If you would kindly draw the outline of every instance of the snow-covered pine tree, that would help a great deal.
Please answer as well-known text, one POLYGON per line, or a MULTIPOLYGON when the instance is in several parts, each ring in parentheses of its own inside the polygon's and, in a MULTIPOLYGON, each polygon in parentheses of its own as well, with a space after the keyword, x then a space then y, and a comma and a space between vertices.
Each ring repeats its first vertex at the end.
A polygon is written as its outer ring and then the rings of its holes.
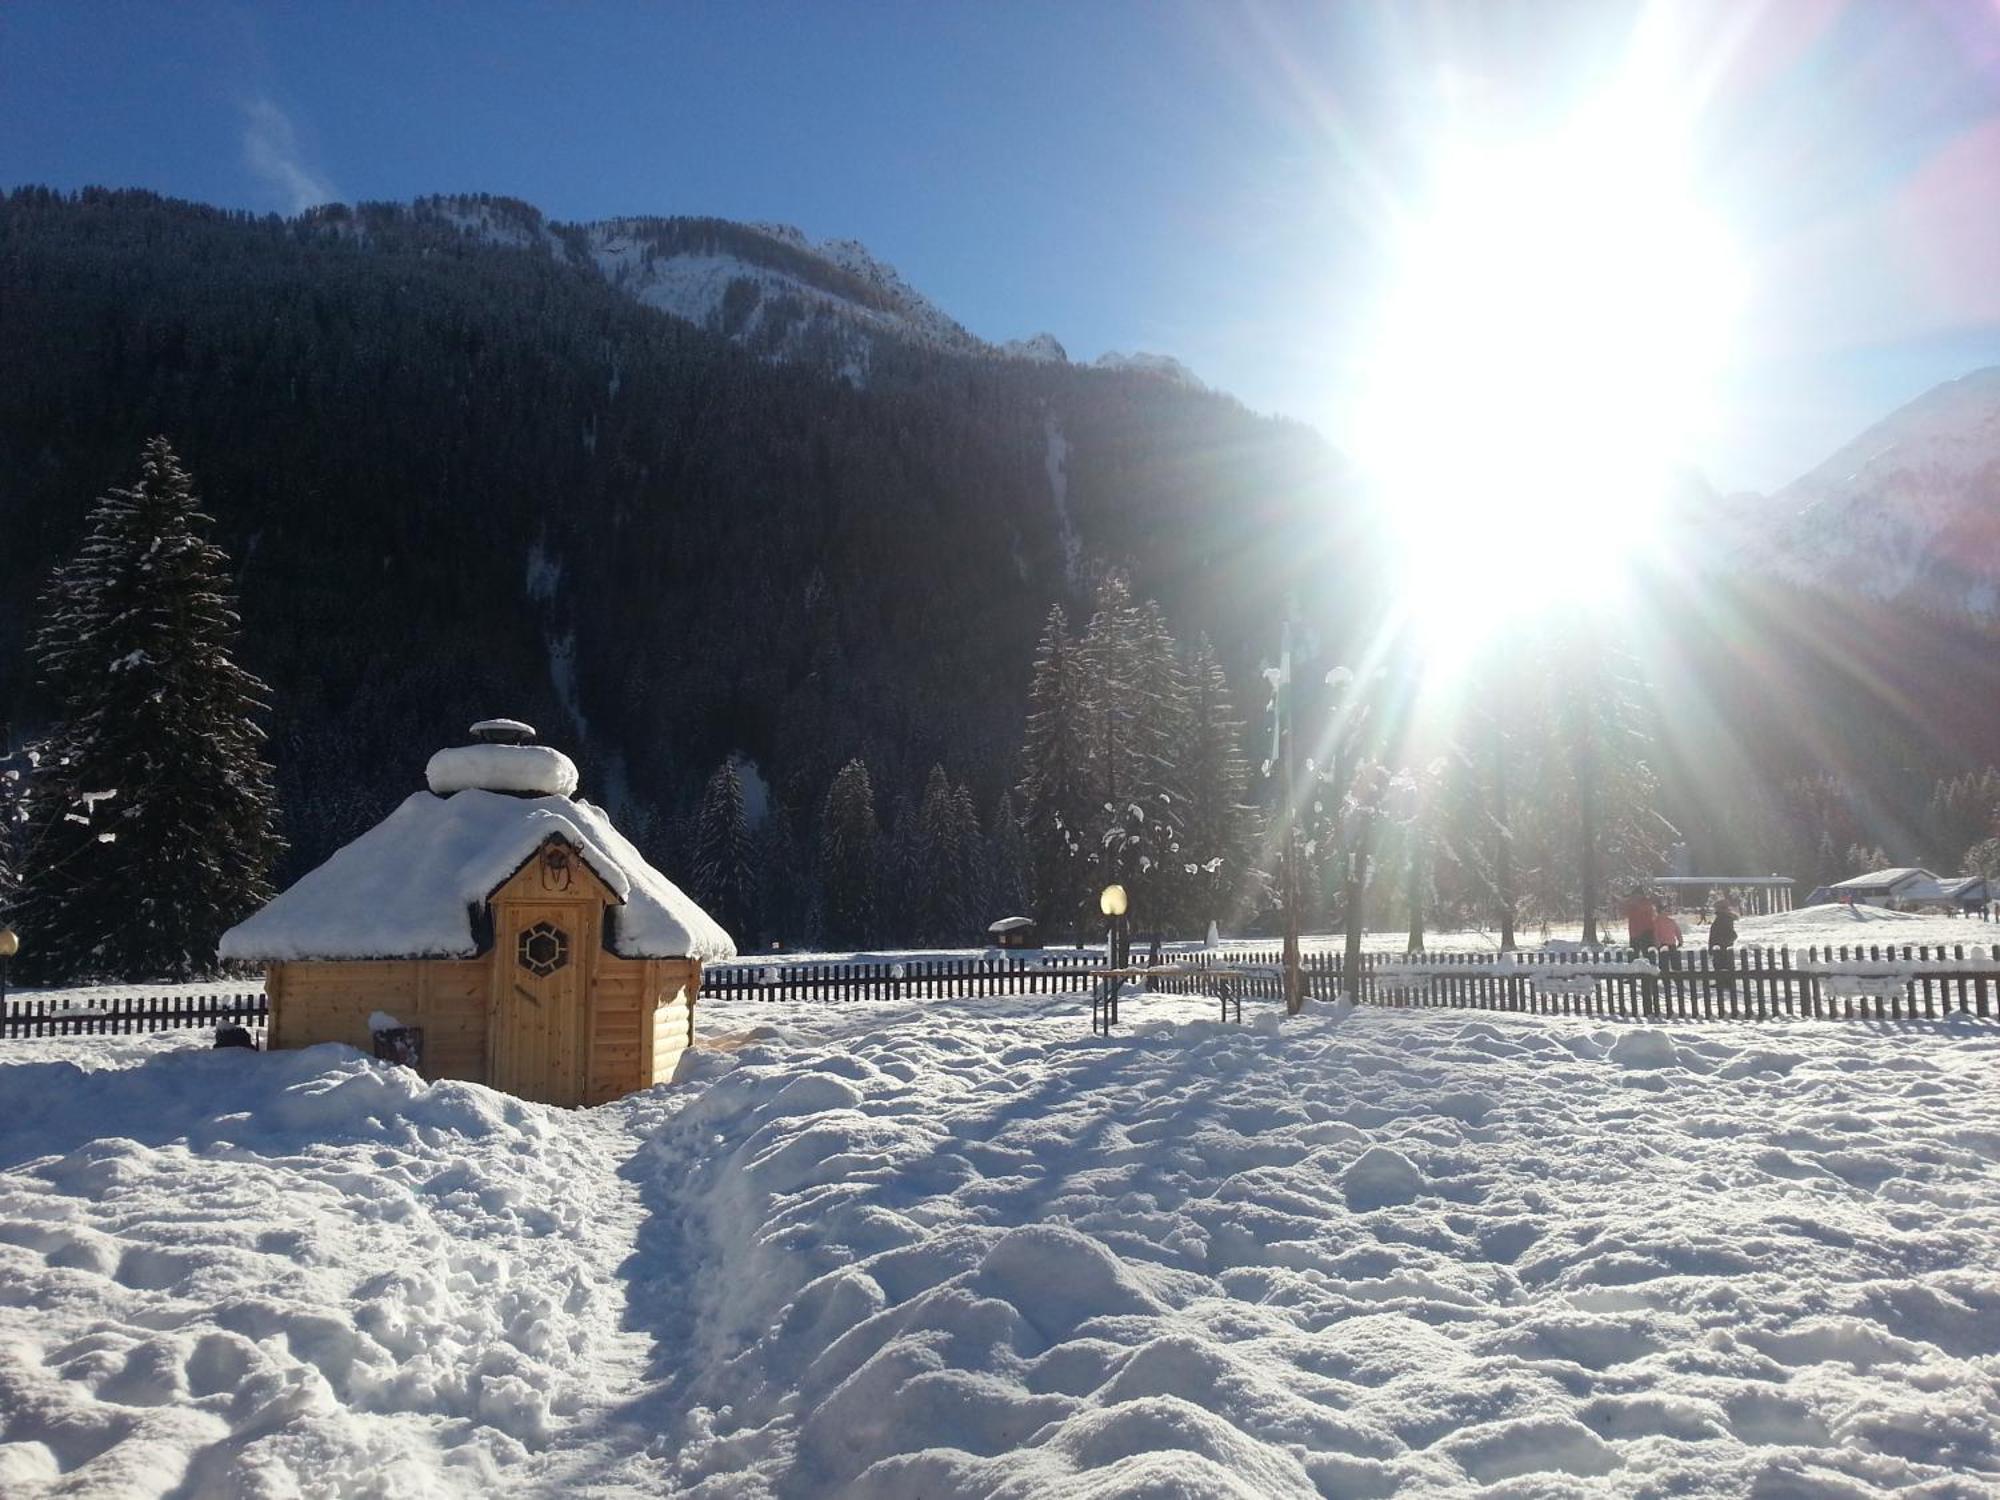
POLYGON ((82 548, 57 570, 46 594, 31 653, 59 711, 36 773, 18 913, 23 975, 44 981, 93 976, 185 978, 213 970, 218 936, 269 897, 268 873, 280 848, 271 770, 263 758, 264 734, 256 722, 269 690, 233 660, 240 626, 226 554, 210 540, 192 483, 164 437, 145 446, 137 485, 108 491, 93 509, 82 548))
POLYGON ((993 918, 1026 914, 1028 906, 1028 856, 1025 835, 1011 795, 1002 790, 989 817, 986 839, 987 852, 986 901, 985 911, 993 918))
POLYGON ((761 940, 797 944, 803 937, 812 900, 811 880, 789 810, 774 796, 764 820, 753 836, 757 883, 754 905, 756 933, 761 940))
POLYGON ((1176 647, 1157 603, 1134 601, 1127 580, 1114 572, 1100 583, 1093 615, 1081 648, 1093 697, 1086 728, 1093 804, 1087 849, 1096 885, 1117 881, 1129 888, 1134 929, 1159 935, 1185 921, 1186 876, 1180 867, 1180 840, 1185 798, 1179 764, 1188 736, 1187 696, 1176 647))
POLYGON ((1157 941, 1164 935, 1198 929, 1193 904, 1193 883, 1187 872, 1184 839, 1188 797, 1184 764, 1194 728, 1184 663, 1159 604, 1146 599, 1133 611, 1132 733, 1136 756, 1136 793, 1123 808, 1126 868, 1131 878, 1134 922, 1157 941))
POLYGON ((877 849, 875 942, 920 943, 926 920, 922 907, 921 804, 905 792, 894 797, 877 849))
POLYGON ((1247 890, 1252 852, 1256 846, 1256 812, 1246 801, 1249 773, 1240 743, 1244 725, 1235 713, 1225 672, 1207 637, 1198 638, 1187 665, 1188 720, 1187 740, 1180 768, 1186 795, 1183 823, 1181 865, 1189 880, 1188 913, 1203 932, 1209 924, 1227 925, 1236 919, 1247 890))
POLYGON ((924 796, 917 814, 912 854, 914 869, 909 894, 913 934, 919 944, 941 946, 963 941, 969 912, 964 878, 968 862, 952 788, 942 766, 934 765, 927 779, 924 796))
POLYGON ((18 893, 21 845, 25 836, 29 805, 30 771, 36 759, 36 752, 30 749, 9 754, 0 759, 0 913, 11 913, 18 893))
POLYGON ((953 790, 952 817, 959 854, 957 873, 960 907, 959 927, 952 941, 956 943, 976 941, 989 918, 982 916, 989 904, 989 865, 973 795, 969 784, 961 783, 953 790))
POLYGON ((731 933, 751 941, 752 908, 757 883, 752 839, 746 816, 742 785, 733 755, 722 762, 708 779, 696 814, 692 854, 692 868, 696 899, 731 933))
POLYGON ((1035 658, 1019 788, 1033 914, 1048 937, 1075 932, 1084 918, 1086 900, 1095 913, 1086 839, 1093 822, 1088 726, 1093 696, 1080 648, 1070 635, 1062 608, 1051 608, 1035 658))
POLYGON ((820 894, 826 943, 837 948, 858 947, 872 940, 874 925, 879 836, 872 785, 866 763, 857 757, 841 768, 830 785, 821 820, 818 849, 820 894))

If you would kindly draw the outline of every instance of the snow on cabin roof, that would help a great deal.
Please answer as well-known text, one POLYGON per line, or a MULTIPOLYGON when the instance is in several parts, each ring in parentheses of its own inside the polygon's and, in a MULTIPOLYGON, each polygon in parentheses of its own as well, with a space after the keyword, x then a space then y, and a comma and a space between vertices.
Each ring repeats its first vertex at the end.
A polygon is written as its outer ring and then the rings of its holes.
POLYGON ((1024 916, 1008 916, 990 923, 987 931, 991 934, 1001 934, 1035 926, 1034 919, 1024 916))
POLYGON ((1918 867, 1896 867, 1868 873, 1838 882, 1830 888, 1834 891, 1868 889, 1891 888, 1915 877, 1934 882, 1937 878, 1928 870, 1918 867))
POLYGON ((479 952, 472 915, 550 836, 568 843, 622 903, 611 910, 612 950, 625 958, 691 957, 710 962, 736 957, 734 941, 697 904, 649 864, 596 807, 564 796, 525 797, 470 787, 443 798, 426 791, 411 795, 383 822, 341 849, 254 915, 225 933, 218 949, 223 959, 266 961, 473 957, 479 952))

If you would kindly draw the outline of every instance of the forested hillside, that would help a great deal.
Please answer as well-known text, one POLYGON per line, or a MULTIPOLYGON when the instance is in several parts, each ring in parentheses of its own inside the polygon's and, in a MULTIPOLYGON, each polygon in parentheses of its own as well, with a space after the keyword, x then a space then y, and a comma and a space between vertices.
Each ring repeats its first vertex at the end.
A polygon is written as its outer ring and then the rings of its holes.
MULTIPOLYGON (((1134 836, 1108 802, 1117 756, 1062 824, 1081 864, 1052 884, 1035 785, 1023 738, 1037 648, 1054 606, 1082 633, 1112 571, 1181 648, 1187 705, 1213 692, 1248 769, 1270 752, 1263 680, 1288 595, 1304 609, 1303 755, 1313 755, 1320 676, 1361 660, 1383 621, 1482 607, 1396 580, 1334 454, 1317 435, 1146 368, 1085 368, 984 346, 855 245, 809 246, 797 233, 683 218, 563 227, 508 199, 440 199, 258 219, 133 193, 18 191, 0 211, 0 699, 15 745, 38 734, 51 709, 22 652, 44 580, 81 539, 84 513, 157 433, 171 437, 238 572, 244 665, 268 682, 288 880, 420 785, 423 760, 479 716, 518 713, 577 755, 586 784, 661 862, 756 937, 964 941, 987 906, 1089 907, 1090 862, 1134 836), (850 867, 876 866, 866 898, 836 890, 850 867)), ((1347 844, 1380 822, 1373 917, 1401 922, 1413 898, 1443 920, 1494 920, 1502 829, 1520 917, 1575 910, 1584 893, 1653 872, 1676 841, 1698 869, 1791 872, 1810 885, 1875 856, 1949 864, 2000 829, 1982 768, 2000 759, 1994 643, 1980 622, 1666 553, 1611 628, 1563 606, 1590 541, 1552 538, 1549 564, 1505 583, 1542 595, 1544 624, 1490 642, 1445 715, 1398 646, 1373 656, 1371 742, 1319 765, 1306 811, 1311 921, 1334 921, 1349 901, 1347 844), (1587 873, 1578 833, 1583 779, 1595 779, 1598 868, 1587 873), (1363 758, 1395 778, 1348 782, 1363 758)), ((1238 854, 1221 890, 1182 902, 1189 928, 1257 889, 1269 847, 1238 854)), ((1081 736, 1104 736, 1101 665, 1087 670, 1081 736)), ((1241 795, 1268 810, 1274 781, 1252 773, 1241 795)))
POLYGON ((884 806, 919 796, 935 763, 986 807, 1014 780, 1033 648, 1051 603, 1081 607, 1104 563, 1129 568, 1136 591, 1162 600, 1183 640, 1206 634, 1244 688, 1288 589, 1311 577, 1332 639, 1365 604, 1335 458, 1315 434, 1164 379, 878 341, 862 386, 811 361, 776 362, 623 295, 557 233, 505 237, 432 206, 327 211, 296 221, 233 214, 136 193, 21 190, 0 205, 0 593, 0 694, 18 740, 45 714, 21 652, 36 593, 104 487, 124 480, 149 435, 170 435, 240 569, 244 662, 274 688, 273 740, 293 875, 419 785, 423 758, 485 713, 520 713, 577 753, 588 790, 658 842, 692 813, 703 782, 731 752, 748 757, 794 816, 813 821, 838 767, 865 758, 884 806))

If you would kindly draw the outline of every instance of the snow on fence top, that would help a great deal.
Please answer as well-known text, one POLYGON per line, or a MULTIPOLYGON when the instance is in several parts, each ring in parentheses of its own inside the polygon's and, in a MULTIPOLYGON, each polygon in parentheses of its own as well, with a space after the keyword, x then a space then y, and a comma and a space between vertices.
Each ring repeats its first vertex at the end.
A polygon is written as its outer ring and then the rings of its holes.
MULTIPOLYGON (((627 958, 693 957, 710 963, 736 956, 734 941, 697 904, 648 863, 595 806, 560 794, 528 797, 471 786, 446 796, 416 792, 378 826, 343 848, 256 914, 224 933, 219 950, 223 959, 266 961, 473 957, 480 951, 473 920, 492 894, 551 836, 563 839, 623 903, 611 910, 611 950, 627 958)), ((449 753, 534 750, 542 747, 484 745, 449 753)), ((567 768, 574 786, 574 766, 557 752, 548 751, 567 768)))

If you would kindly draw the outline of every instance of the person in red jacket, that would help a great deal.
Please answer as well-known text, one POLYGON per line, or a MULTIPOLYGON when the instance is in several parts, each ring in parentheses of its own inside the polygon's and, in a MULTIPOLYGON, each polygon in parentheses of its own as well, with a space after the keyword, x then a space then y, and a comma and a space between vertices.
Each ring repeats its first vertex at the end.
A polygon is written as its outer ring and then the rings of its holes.
POLYGON ((1681 946, 1683 937, 1682 931, 1673 916, 1664 910, 1659 910, 1655 916, 1653 938, 1656 946, 1663 949, 1677 949, 1681 946))
POLYGON ((1651 947, 1654 941, 1654 931, 1657 912, 1654 903, 1643 891, 1635 889, 1628 897, 1625 910, 1628 927, 1628 946, 1642 951, 1651 947))

